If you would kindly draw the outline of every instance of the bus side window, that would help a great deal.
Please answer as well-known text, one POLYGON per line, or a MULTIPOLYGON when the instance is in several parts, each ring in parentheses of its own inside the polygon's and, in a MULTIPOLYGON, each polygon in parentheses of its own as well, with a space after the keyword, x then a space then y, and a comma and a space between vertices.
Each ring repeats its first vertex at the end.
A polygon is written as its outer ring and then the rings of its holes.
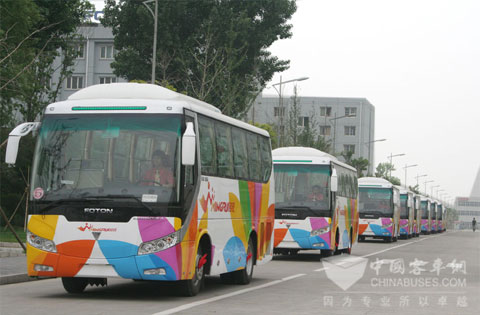
POLYGON ((246 135, 244 131, 238 128, 232 128, 233 152, 235 177, 238 179, 248 179, 248 165, 247 161, 248 157, 247 154, 247 150, 246 135))
POLYGON ((201 174, 216 176, 217 174, 216 156, 217 156, 215 144, 215 137, 214 126, 213 121, 205 118, 199 117, 199 128, 200 146, 201 168, 201 174))
POLYGON ((225 177, 233 177, 233 154, 231 136, 231 128, 224 124, 215 121, 216 144, 217 156, 218 176, 225 177))
POLYGON ((271 152, 272 152, 269 139, 265 137, 259 137, 260 141, 260 148, 261 158, 262 168, 264 171, 261 180, 266 183, 269 179, 271 174, 272 166, 272 159, 271 152))
POLYGON ((248 164, 249 174, 249 180, 260 182, 261 178, 260 170, 261 168, 261 163, 259 154, 258 141, 258 137, 256 134, 248 132, 247 136, 248 148, 248 158, 249 166, 248 164))

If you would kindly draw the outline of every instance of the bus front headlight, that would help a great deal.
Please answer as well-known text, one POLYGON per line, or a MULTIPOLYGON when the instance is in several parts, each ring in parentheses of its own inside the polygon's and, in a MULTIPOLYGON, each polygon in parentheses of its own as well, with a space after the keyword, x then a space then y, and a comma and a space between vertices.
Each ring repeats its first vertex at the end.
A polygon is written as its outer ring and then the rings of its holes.
POLYGON ((311 231, 310 236, 315 236, 320 235, 326 233, 330 231, 330 226, 327 226, 322 228, 316 229, 311 231))
POLYGON ((56 249, 55 243, 51 240, 46 239, 36 235, 33 233, 29 231, 27 231, 27 242, 32 246, 41 250, 47 251, 50 252, 57 252, 56 249))
POLYGON ((169 248, 174 246, 178 243, 179 237, 179 231, 174 232, 168 235, 151 241, 145 242, 140 244, 138 251, 138 255, 144 255, 153 253, 161 251, 169 248))

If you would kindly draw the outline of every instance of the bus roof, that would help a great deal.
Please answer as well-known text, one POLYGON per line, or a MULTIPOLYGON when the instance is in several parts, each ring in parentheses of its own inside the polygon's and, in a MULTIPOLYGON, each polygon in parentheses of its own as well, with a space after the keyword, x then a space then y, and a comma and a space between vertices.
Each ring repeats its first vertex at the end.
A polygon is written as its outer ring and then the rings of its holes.
POLYGON ((394 187, 394 185, 386 179, 373 177, 363 177, 358 179, 358 183, 359 187, 371 187, 386 188, 390 188, 394 187))
POLYGON ((283 147, 275 149, 272 152, 273 162, 276 164, 311 164, 328 165, 332 162, 341 166, 349 169, 353 171, 357 170, 353 167, 340 161, 335 157, 329 154, 314 148, 306 147, 297 147, 293 146, 291 147, 283 147))
POLYGON ((44 114, 69 114, 74 113, 78 114, 107 113, 158 113, 183 114, 183 109, 188 109, 215 119, 229 123, 238 127, 252 131, 265 136, 269 138, 269 133, 265 130, 222 114, 220 110, 214 106, 207 103, 188 96, 165 88, 157 85, 134 83, 113 83, 109 84, 103 84, 93 85, 80 90, 73 94, 66 100, 48 105, 44 114))
POLYGON ((415 195, 414 192, 411 191, 402 186, 394 185, 399 191, 400 194, 406 194, 415 195))

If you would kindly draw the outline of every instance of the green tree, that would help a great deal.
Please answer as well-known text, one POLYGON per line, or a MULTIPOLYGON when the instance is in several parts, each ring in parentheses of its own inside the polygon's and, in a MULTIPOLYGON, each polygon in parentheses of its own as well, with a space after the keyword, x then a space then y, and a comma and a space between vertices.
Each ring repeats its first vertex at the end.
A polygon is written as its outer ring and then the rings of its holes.
POLYGON ((445 213, 446 219, 446 228, 451 229, 453 229, 455 226, 455 222, 458 221, 458 214, 456 210, 456 209, 450 207, 446 207, 446 215, 445 213))
MULTIPOLYGON (((2 1, 0 7, 0 139, 3 143, 12 127, 17 123, 19 118, 26 121, 35 121, 43 111, 46 105, 56 98, 61 82, 71 71, 71 66, 77 53, 71 43, 79 39, 75 34, 76 28, 84 22, 88 11, 94 7, 86 0, 16 0, 14 1, 2 1), (62 51, 63 55, 60 69, 53 68, 53 61, 58 57, 62 51), (60 72, 60 82, 51 82, 52 76, 55 70, 60 72)), ((2 163, 0 167, 2 182, 0 189, 0 201, 3 208, 9 216, 20 200, 25 188, 34 148, 34 139, 32 135, 22 139, 16 166, 12 168, 2 163)), ((13 219, 15 224, 23 223, 23 211, 19 211, 20 216, 13 219)), ((5 151, 5 145, 0 152, 4 157, 5 151)))
POLYGON ((272 150, 277 148, 278 146, 277 139, 277 135, 275 129, 272 125, 268 124, 264 123, 266 124, 254 123, 250 122, 250 124, 263 129, 269 132, 271 141, 272 150))
POLYGON ((420 192, 419 185, 417 184, 414 186, 409 186, 409 190, 417 194, 421 194, 420 192))
POLYGON ((364 176, 363 172, 367 170, 369 163, 368 159, 367 159, 360 157, 359 158, 353 159, 352 158, 350 166, 351 165, 357 169, 357 174, 358 178, 364 177, 364 176))
MULTIPOLYGON (((184 91, 189 95, 217 106, 227 115, 238 117, 247 111, 257 95, 271 79, 274 73, 283 71, 288 68, 289 62, 271 55, 267 49, 277 40, 291 37, 291 26, 287 22, 296 10, 295 0, 237 1, 233 0, 219 1, 212 0, 182 1, 159 0, 157 45, 156 58, 156 80, 166 80, 179 90, 184 91)), ((104 25, 112 27, 115 38, 115 47, 118 52, 112 65, 115 74, 131 80, 136 79, 150 81, 153 43, 153 20, 151 14, 141 1, 115 0, 107 0, 102 21, 104 25)))
POLYGON ((396 177, 392 176, 390 176, 391 171, 394 171, 395 169, 393 164, 386 162, 384 163, 379 163, 377 166, 375 176, 378 177, 383 178, 391 182, 392 184, 396 185, 400 185, 401 183, 400 179, 396 177))

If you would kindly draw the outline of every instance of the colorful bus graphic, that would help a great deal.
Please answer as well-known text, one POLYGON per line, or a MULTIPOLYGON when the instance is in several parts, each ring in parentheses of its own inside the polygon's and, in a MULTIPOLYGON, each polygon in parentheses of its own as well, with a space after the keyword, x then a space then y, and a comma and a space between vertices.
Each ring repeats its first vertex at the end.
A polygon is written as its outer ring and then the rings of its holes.
POLYGON ((437 222, 438 224, 437 215, 437 203, 435 200, 431 200, 430 206, 431 218, 431 233, 437 233, 437 222))
POLYGON ((400 197, 399 190, 387 180, 381 178, 366 177, 358 179, 359 189, 359 241, 363 241, 367 236, 376 239, 382 239, 387 242, 397 241, 399 234, 400 206, 400 197))
POLYGON ((422 196, 420 199, 421 201, 421 233, 424 234, 430 234, 431 232, 431 203, 430 199, 422 196))
POLYGON ((68 100, 48 105, 41 123, 23 123, 9 134, 6 163, 15 163, 20 138, 35 129, 39 130, 33 165, 32 188, 28 220, 27 251, 28 275, 60 277, 67 292, 80 293, 89 285, 105 284, 110 277, 145 280, 178 281, 185 295, 196 295, 203 284, 205 275, 221 275, 223 281, 247 284, 252 277, 254 265, 268 262, 273 256, 274 198, 270 138, 266 131, 226 116, 211 105, 155 85, 127 83, 90 86, 70 96, 68 100))
POLYGON ((419 237, 421 232, 421 196, 417 194, 415 194, 414 197, 414 222, 414 233, 416 237, 419 237))
POLYGON ((312 148, 296 147, 277 148, 273 152, 275 183, 275 223, 274 252, 281 254, 295 254, 300 250, 311 250, 315 249, 326 255, 343 252, 350 253, 353 245, 357 238, 358 223, 357 200, 357 174, 354 168, 339 161, 333 156, 312 148))
POLYGON ((411 192, 399 186, 395 186, 399 189, 400 195, 400 212, 399 229, 400 237, 406 238, 410 238, 415 235, 415 223, 414 196, 413 192, 411 192))

